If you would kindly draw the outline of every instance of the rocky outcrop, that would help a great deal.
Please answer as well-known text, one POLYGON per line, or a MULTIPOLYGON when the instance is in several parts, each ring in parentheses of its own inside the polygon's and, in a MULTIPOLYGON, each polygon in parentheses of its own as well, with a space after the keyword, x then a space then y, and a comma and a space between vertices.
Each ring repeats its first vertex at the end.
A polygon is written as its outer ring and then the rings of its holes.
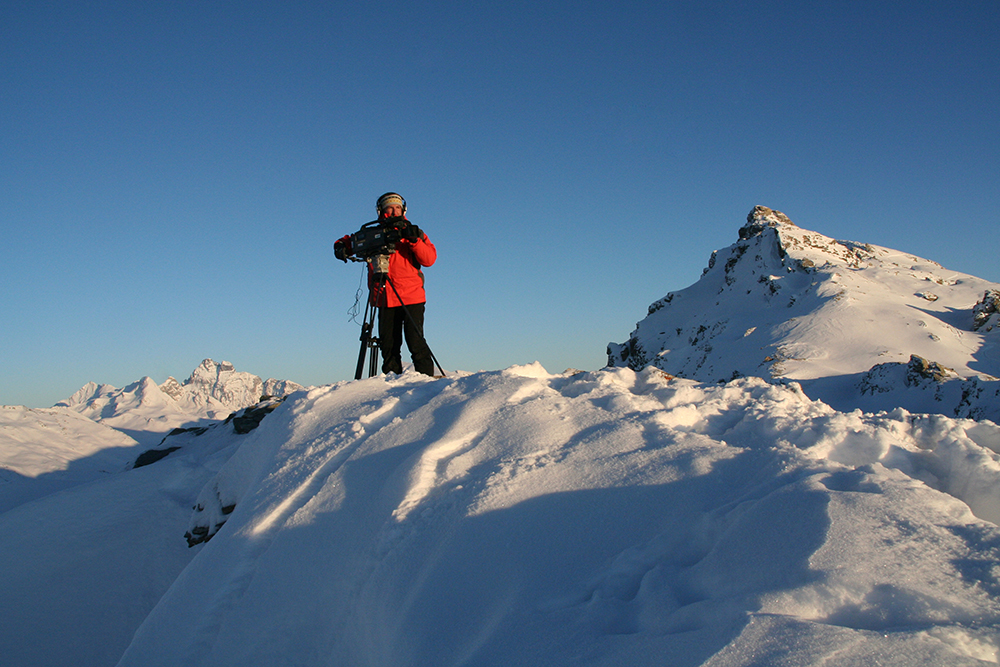
POLYGON ((955 377, 955 373, 953 369, 947 368, 936 362, 925 359, 916 355, 911 355, 910 359, 907 365, 907 386, 917 386, 925 381, 942 382, 946 381, 949 376, 955 377))
POLYGON ((786 225, 795 226, 789 218, 783 213, 761 205, 756 205, 747 216, 747 224, 739 230, 739 240, 745 240, 758 235, 768 228, 776 228, 780 225, 786 225))
POLYGON ((233 434, 245 435, 258 427, 262 420, 283 402, 286 397, 274 397, 264 395, 259 403, 233 413, 220 423, 199 427, 175 428, 165 436, 157 447, 144 452, 137 457, 132 467, 137 468, 152 464, 181 449, 182 445, 173 444, 180 441, 179 436, 197 437, 221 427, 231 425, 233 434))
POLYGON ((1000 323, 1000 290, 989 290, 985 292, 983 299, 976 304, 973 308, 973 330, 987 332, 994 330, 1000 323))
POLYGON ((868 395, 893 391, 903 387, 918 387, 934 383, 939 384, 957 376, 953 370, 945 367, 938 363, 916 355, 911 355, 907 363, 890 362, 876 365, 866 373, 862 377, 858 383, 858 390, 863 395, 868 395))
POLYGON ((229 416, 224 423, 232 422, 235 433, 243 435, 250 432, 256 428, 266 415, 270 413, 285 400, 284 396, 277 398, 265 395, 261 397, 261 402, 229 416))

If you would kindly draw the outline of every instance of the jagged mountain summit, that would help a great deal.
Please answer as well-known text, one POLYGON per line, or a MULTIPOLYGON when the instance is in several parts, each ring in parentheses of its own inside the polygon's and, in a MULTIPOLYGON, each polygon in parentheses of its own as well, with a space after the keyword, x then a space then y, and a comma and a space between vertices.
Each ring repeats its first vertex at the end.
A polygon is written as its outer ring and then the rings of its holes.
POLYGON ((68 408, 96 421, 128 433, 138 440, 143 441, 137 434, 150 433, 153 441, 158 441, 164 433, 180 426, 226 418, 234 412, 258 403, 263 396, 284 396, 305 387, 287 380, 263 379, 251 373, 237 371, 230 362, 205 359, 182 384, 172 376, 159 386, 148 376, 121 389, 108 384, 88 383, 67 400, 57 403, 56 407, 68 408))
POLYGON ((780 212, 760 205, 751 210, 735 244, 714 252, 698 282, 653 303, 626 343, 608 345, 609 366, 655 367, 676 376, 708 382, 755 376, 771 380, 800 382, 808 394, 841 409, 885 410, 900 407, 914 411, 993 419, 1000 417, 1000 312, 1000 284, 943 268, 940 264, 906 253, 870 244, 836 240, 799 227, 780 212))
POLYGON ((303 389, 302 385, 287 380, 263 379, 250 373, 236 371, 233 365, 226 361, 217 363, 210 359, 205 359, 182 384, 171 376, 160 386, 161 390, 181 404, 190 406, 194 409, 214 410, 216 401, 230 411, 241 409, 258 402, 262 396, 283 396, 289 393, 303 389))

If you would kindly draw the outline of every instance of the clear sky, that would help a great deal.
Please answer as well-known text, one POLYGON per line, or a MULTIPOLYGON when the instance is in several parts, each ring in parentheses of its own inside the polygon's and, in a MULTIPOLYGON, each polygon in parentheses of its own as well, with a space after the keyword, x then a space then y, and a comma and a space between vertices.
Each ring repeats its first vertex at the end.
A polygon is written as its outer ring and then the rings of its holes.
POLYGON ((316 385, 354 377, 360 326, 349 319, 364 268, 333 259, 332 241, 373 219, 375 198, 391 189, 407 198, 410 217, 436 244, 440 260, 427 271, 427 339, 444 369, 481 370, 539 361, 551 372, 603 367, 606 343, 624 341, 652 301, 697 281, 713 250, 733 244, 748 212, 758 203, 783 211, 798 225, 834 237, 887 246, 938 261, 948 268, 1000 282, 1000 2, 714 2, 385 1, 381 2, 86 2, 0 2, 0 222, 3 265, 0 289, 0 404, 48 407, 91 380, 121 387, 142 377, 184 379, 204 357, 229 361, 240 371, 316 385))

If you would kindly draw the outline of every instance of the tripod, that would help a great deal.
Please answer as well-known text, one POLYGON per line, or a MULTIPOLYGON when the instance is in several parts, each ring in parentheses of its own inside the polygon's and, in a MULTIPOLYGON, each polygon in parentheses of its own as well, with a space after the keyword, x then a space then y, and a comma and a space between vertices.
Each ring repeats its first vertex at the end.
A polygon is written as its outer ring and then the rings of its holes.
POLYGON ((370 298, 366 300, 366 308, 360 337, 361 345, 356 370, 355 379, 359 381, 362 377, 366 355, 370 348, 371 352, 369 363, 368 377, 372 377, 377 374, 379 339, 372 335, 377 308, 371 305, 372 300, 377 301, 377 296, 375 299, 370 298))
MULTIPOLYGON (((376 315, 378 308, 372 303, 378 303, 385 291, 388 284, 402 305, 402 299, 388 275, 388 256, 383 255, 365 260, 358 259, 354 261, 367 261, 372 278, 370 287, 371 297, 367 299, 360 340, 361 342, 356 370, 355 379, 359 381, 362 377, 365 364, 365 358, 369 351, 368 377, 372 377, 378 374, 379 338, 373 335, 376 315)), ((402 309, 409 322, 426 344, 422 327, 418 326, 409 310, 404 305, 402 309)), ((428 345, 431 358, 443 377, 446 374, 428 345)))

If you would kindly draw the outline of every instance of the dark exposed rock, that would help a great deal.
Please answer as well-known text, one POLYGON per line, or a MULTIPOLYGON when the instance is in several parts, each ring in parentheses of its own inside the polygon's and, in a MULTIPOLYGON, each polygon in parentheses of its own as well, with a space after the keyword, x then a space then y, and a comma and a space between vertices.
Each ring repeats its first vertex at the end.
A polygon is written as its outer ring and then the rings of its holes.
POLYGON ((136 459, 133 465, 133 469, 145 466, 157 462, 171 453, 181 448, 176 446, 163 449, 152 449, 142 453, 136 459))
POLYGON ((744 240, 760 234, 765 229, 769 227, 776 227, 780 224, 786 224, 794 226, 794 223, 783 213, 758 204, 747 216, 747 224, 739 230, 739 239, 744 240))
POLYGON ((863 375, 857 387, 862 395, 888 392, 903 387, 916 387, 932 383, 939 385, 947 380, 949 375, 956 376, 953 370, 943 366, 937 362, 927 360, 917 355, 911 355, 908 363, 890 362, 876 365, 863 375))
MULTIPOLYGON (((226 522, 236 508, 236 503, 223 501, 216 483, 208 499, 195 506, 190 529, 184 534, 190 548, 209 541, 226 522)), ((276 398, 265 394, 256 405, 231 414, 223 423, 231 423, 236 434, 245 434, 257 428, 266 415, 272 412, 284 401, 285 397, 276 398)))
MULTIPOLYGON (((246 434, 257 428, 265 416, 274 410, 280 403, 284 401, 284 397, 279 398, 263 395, 259 404, 231 414, 222 424, 232 422, 235 434, 246 434)), ((132 467, 136 468, 152 464, 162 459, 171 453, 180 449, 180 446, 163 447, 169 438, 189 433, 195 436, 199 436, 210 430, 211 426, 200 427, 176 428, 170 431, 160 443, 159 448, 148 450, 137 457, 132 467)))
POLYGON ((161 446, 165 442, 167 438, 185 433, 192 433, 195 435, 201 435, 207 431, 209 427, 193 427, 183 428, 179 427, 170 431, 161 442, 161 446))
POLYGON ((948 375, 955 375, 954 370, 947 368, 936 362, 928 360, 916 355, 911 355, 910 359, 907 365, 906 385, 911 386, 918 386, 922 381, 929 380, 940 383, 946 380, 948 375))
POLYGON ((249 407, 241 411, 232 414, 226 419, 224 423, 228 423, 232 420, 234 431, 238 434, 246 434, 257 428, 265 416, 274 410, 280 403, 284 401, 284 397, 276 398, 266 395, 261 397, 261 402, 254 406, 249 407))

